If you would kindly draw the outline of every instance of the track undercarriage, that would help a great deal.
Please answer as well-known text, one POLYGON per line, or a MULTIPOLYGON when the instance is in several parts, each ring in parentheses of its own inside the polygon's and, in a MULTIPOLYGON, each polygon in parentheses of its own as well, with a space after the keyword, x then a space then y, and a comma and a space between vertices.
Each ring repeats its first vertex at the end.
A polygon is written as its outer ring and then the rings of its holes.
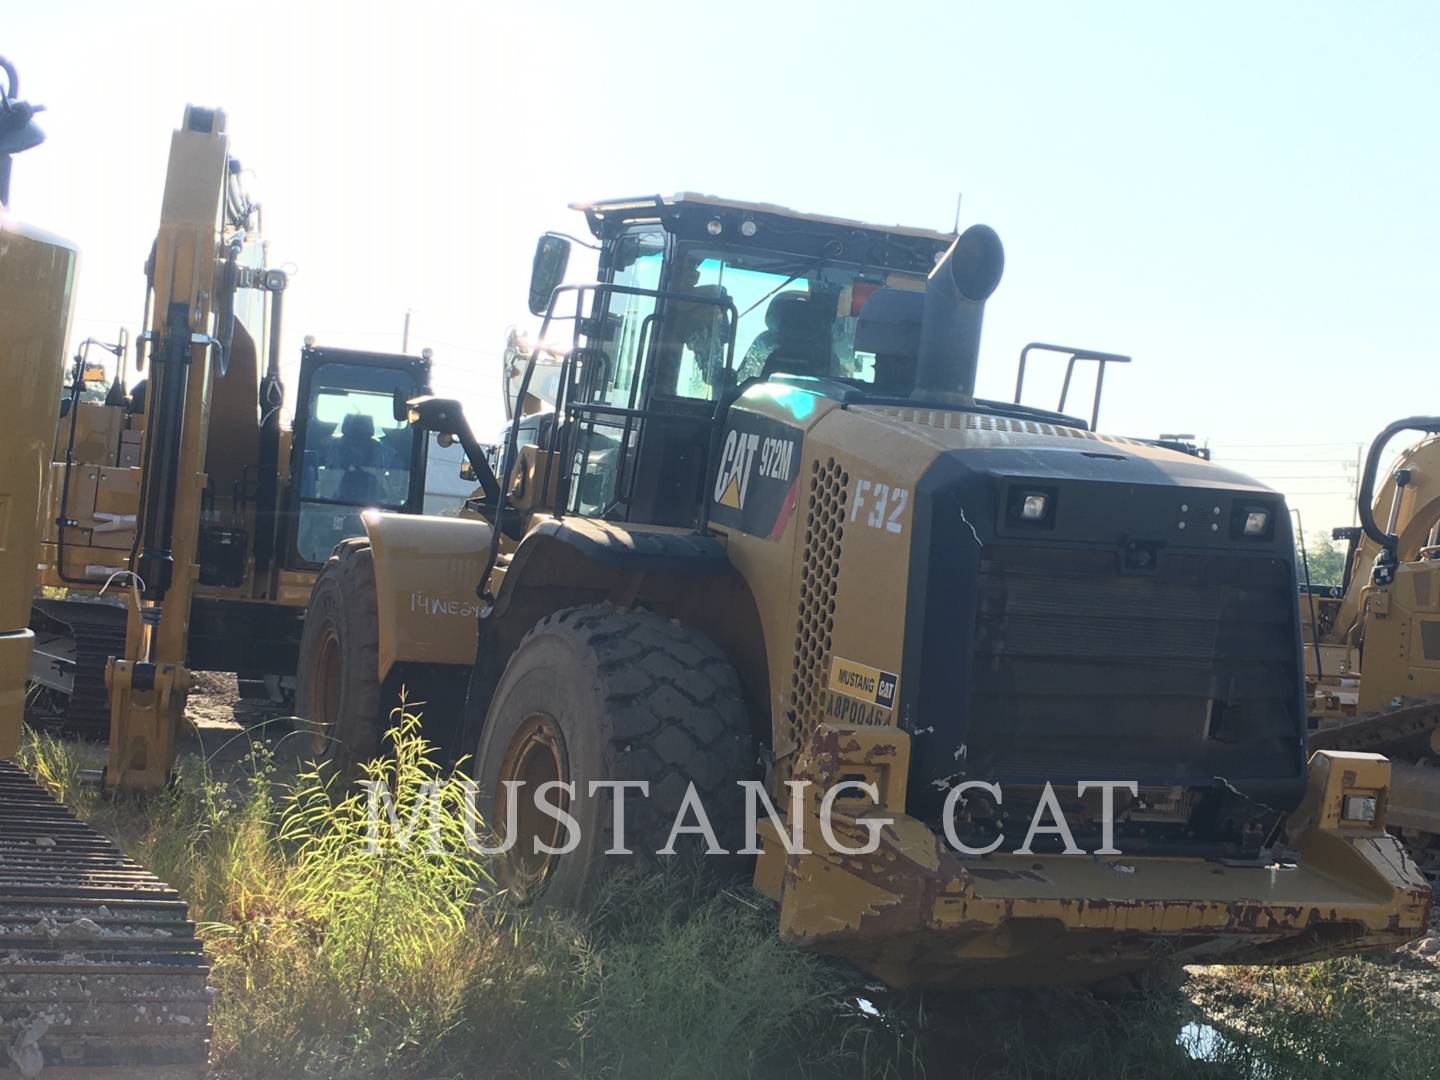
POLYGON ((14 764, 0 760, 0 1078, 30 1077, 180 1080, 205 1073, 209 1044, 207 963, 185 903, 174 890, 127 858, 113 843, 77 819, 14 764))

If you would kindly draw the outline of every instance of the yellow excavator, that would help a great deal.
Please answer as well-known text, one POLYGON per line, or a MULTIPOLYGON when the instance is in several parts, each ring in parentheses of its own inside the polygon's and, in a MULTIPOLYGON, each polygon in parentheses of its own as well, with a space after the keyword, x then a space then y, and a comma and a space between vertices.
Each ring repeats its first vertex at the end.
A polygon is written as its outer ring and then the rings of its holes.
MULTIPOLYGON (((600 255, 598 282, 564 283, 573 238, 547 233, 537 244, 528 299, 543 326, 526 354, 504 447, 492 464, 453 400, 416 399, 414 422, 461 441, 481 486, 464 519, 365 514, 366 535, 342 542, 314 586, 302 643, 297 700, 342 767, 373 751, 393 700, 386 689, 399 671, 434 737, 473 757, 485 818, 513 843, 497 866, 518 903, 583 907, 616 862, 617 783, 649 786, 627 802, 629 851, 658 851, 693 791, 706 808, 719 848, 753 857, 753 883, 777 904, 784 939, 845 957, 893 985, 1090 982, 1137 972, 1154 963, 1291 963, 1403 943, 1424 930, 1432 893, 1386 828, 1390 764, 1380 755, 1323 751, 1308 757, 1294 545, 1283 496, 1178 446, 1096 432, 1094 421, 1020 402, 974 396, 983 311, 1004 266, 999 237, 977 224, 958 237, 684 193, 580 205, 600 255), (544 783, 560 783, 580 841, 563 845, 559 820, 525 802, 544 783), (757 847, 746 844, 740 783, 761 782, 782 821, 759 816, 757 847), (1070 832, 1026 837, 1046 805, 1067 815, 1070 832), (553 373, 553 407, 535 411, 527 399, 541 373, 553 373), (841 780, 869 785, 865 797, 825 800, 841 780)), ((1064 348, 1070 364, 1124 357, 1064 348)))
POLYGON ((53 420, 39 565, 44 595, 35 601, 30 623, 37 636, 26 711, 33 725, 110 738, 104 783, 109 789, 154 791, 165 783, 174 763, 176 733, 196 671, 236 672, 244 685, 276 689, 294 674, 305 608, 315 577, 337 541, 364 532, 359 516, 366 507, 413 514, 423 506, 427 443, 407 421, 406 401, 429 388, 430 358, 321 347, 307 339, 299 364, 293 425, 286 422, 280 333, 287 274, 269 265, 258 210, 231 150, 223 112, 191 106, 172 139, 157 239, 146 265, 144 327, 135 347, 136 386, 127 388, 124 340, 109 348, 120 358, 115 381, 103 398, 87 393, 89 341, 77 351, 69 387, 41 410, 53 420))
POLYGON ((27 627, 40 543, 40 520, 77 277, 76 246, 9 215, 11 156, 39 144, 42 137, 33 117, 39 108, 20 100, 14 67, 0 58, 5 87, 0 94, 0 372, 8 413, 0 436, 0 645, 0 1077, 176 1078, 201 1076, 206 1068, 209 1035, 206 961, 181 897, 126 857, 113 844, 74 818, 16 764, 34 636, 27 627))
POLYGON ((1334 539, 1348 543, 1343 581, 1338 588, 1307 587, 1301 594, 1312 719, 1318 729, 1310 736, 1311 746, 1382 753, 1391 759, 1392 777, 1388 815, 1391 828, 1404 838, 1420 867, 1434 880, 1440 881, 1440 417, 1416 416, 1393 422, 1376 437, 1367 454, 1358 495, 1360 527, 1335 529, 1334 539), (1407 431, 1422 437, 1402 451, 1380 476, 1390 443, 1407 431))

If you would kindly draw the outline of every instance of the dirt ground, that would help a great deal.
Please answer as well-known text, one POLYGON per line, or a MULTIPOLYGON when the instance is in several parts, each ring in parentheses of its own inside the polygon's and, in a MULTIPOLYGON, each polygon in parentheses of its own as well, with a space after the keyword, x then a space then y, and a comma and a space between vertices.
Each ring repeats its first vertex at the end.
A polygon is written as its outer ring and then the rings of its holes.
POLYGON ((187 726, 181 733, 177 748, 179 756, 204 759, 215 775, 226 776, 250 753, 252 743, 259 742, 273 754, 278 765, 289 765, 299 761, 310 750, 307 734, 297 729, 280 706, 269 702, 240 699, 234 675, 200 671, 196 676, 199 686, 191 691, 186 713, 187 726))

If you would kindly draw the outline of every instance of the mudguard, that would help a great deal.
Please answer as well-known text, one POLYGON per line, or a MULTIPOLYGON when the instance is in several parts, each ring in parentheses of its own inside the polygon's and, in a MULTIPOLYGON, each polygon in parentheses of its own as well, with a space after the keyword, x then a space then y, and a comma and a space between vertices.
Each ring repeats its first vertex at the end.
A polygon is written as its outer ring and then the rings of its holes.
POLYGON ((465 666, 472 664, 476 650, 476 625, 480 609, 476 589, 481 580, 492 535, 491 525, 479 519, 419 516, 368 511, 362 516, 373 552, 379 625, 379 676, 383 680, 395 664, 408 661, 465 666))
MULTIPOLYGON (((732 572, 724 544, 717 539, 688 530, 653 526, 635 527, 583 517, 544 520, 530 530, 518 548, 500 592, 498 608, 503 613, 514 588, 535 583, 543 575, 526 574, 529 563, 553 563, 558 548, 582 557, 587 576, 598 570, 602 575, 641 573, 676 575, 683 577, 725 575, 732 572)), ((557 583, 550 579, 565 572, 559 568, 547 564, 543 584, 557 583)))

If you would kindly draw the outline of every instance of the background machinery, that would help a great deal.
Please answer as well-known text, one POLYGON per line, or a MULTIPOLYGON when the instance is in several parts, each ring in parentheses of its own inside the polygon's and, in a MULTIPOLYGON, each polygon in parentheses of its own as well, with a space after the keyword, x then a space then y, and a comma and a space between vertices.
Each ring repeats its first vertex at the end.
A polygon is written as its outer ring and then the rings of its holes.
POLYGON ((955 237, 684 194, 581 205, 600 248, 598 283, 562 284, 571 241, 549 233, 537 245, 529 307, 545 319, 513 397, 522 403, 542 363, 560 366, 548 426, 516 409, 497 471, 490 466, 454 401, 417 399, 414 421, 462 441, 481 485, 465 520, 366 514, 366 536, 339 545, 314 588, 302 645, 298 701, 342 762, 373 751, 397 671, 424 707, 430 731, 473 759, 489 820, 518 841, 501 860, 500 876, 515 897, 534 904, 584 904, 612 860, 615 791, 593 781, 647 782, 650 798, 627 800, 629 849, 657 851, 692 784, 728 851, 743 843, 740 780, 761 779, 786 821, 761 825, 753 882, 776 902, 785 939, 844 956, 893 984, 1095 981, 1156 962, 1287 963, 1402 942, 1425 927, 1431 892, 1385 829, 1389 763, 1373 754, 1306 754, 1306 714, 1290 518, 1279 493, 1178 449, 1098 433, 1070 415, 973 397, 983 306, 1002 276, 999 238, 982 225, 955 237), (513 799, 513 785, 574 781, 565 806, 581 825, 579 847, 557 855, 558 822, 513 799), (835 803, 839 841, 820 839, 821 793, 843 779, 871 783, 873 797, 835 803), (1020 839, 1047 797, 1063 806, 1074 838, 1020 839), (1105 834, 1098 781, 1115 781, 1115 832, 1105 834), (840 850, 866 837, 868 818, 885 819, 872 854, 840 850), (786 830, 799 825, 808 850, 791 850, 786 830), (786 780, 814 782, 793 803, 786 780))
POLYGON ((183 900, 66 810, 16 765, 33 637, 27 626, 39 543, 39 522, 77 271, 77 251, 70 243, 12 218, 8 212, 11 155, 38 145, 42 136, 32 121, 35 108, 20 100, 14 68, 0 58, 5 87, 0 96, 0 373, 11 412, 0 435, 0 647, 0 1076, 175 1078, 199 1076, 205 1071, 209 1040, 207 966, 183 900))
POLYGON ((172 140, 158 235, 146 268, 145 331, 136 343, 135 365, 143 380, 127 389, 123 341, 115 383, 103 400, 87 400, 85 347, 77 355, 67 396, 47 403, 47 416, 61 406, 53 441, 40 568, 46 595, 36 601, 32 621, 38 640, 30 687, 30 721, 111 738, 106 783, 111 788, 154 790, 165 782, 173 763, 175 736, 195 670, 238 672, 243 683, 262 686, 294 674, 303 611, 319 568, 336 542, 362 531, 359 514, 366 507, 419 513, 424 497, 426 439, 406 422, 405 402, 429 386, 429 359, 305 345, 301 356, 293 427, 285 423, 280 329, 286 274, 268 266, 257 205, 242 185, 242 170, 230 152, 223 111, 189 107, 172 140))
POLYGON ((1358 497, 1361 527, 1335 529, 1335 539, 1349 543, 1344 578, 1339 590, 1301 590, 1301 616, 1305 624, 1311 713, 1318 730, 1311 735, 1311 746, 1381 753, 1392 759, 1392 778, 1388 814, 1390 825, 1405 841, 1427 875, 1440 881, 1440 674, 1440 436, 1440 416, 1402 418, 1386 427, 1369 448, 1358 497), (1381 480, 1380 469, 1390 442, 1407 431, 1423 437, 1399 455, 1381 480))

